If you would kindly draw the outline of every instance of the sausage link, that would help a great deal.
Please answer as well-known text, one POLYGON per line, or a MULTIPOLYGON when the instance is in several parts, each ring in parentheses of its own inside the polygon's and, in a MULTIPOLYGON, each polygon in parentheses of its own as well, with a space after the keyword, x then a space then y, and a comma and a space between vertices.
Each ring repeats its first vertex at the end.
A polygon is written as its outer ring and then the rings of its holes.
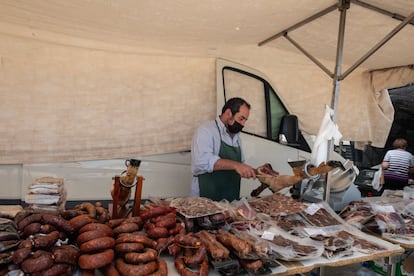
POLYGON ((148 247, 155 248, 156 246, 156 241, 153 240, 143 234, 129 233, 124 233, 120 235, 119 235, 117 239, 116 238, 116 243, 132 242, 136 242, 141 243, 148 247))
POLYGON ((39 222, 41 222, 42 218, 42 214, 38 213, 34 214, 32 214, 27 216, 18 222, 18 229, 19 231, 23 231, 24 228, 28 225, 32 223, 39 222))
POLYGON ((53 226, 59 230, 63 231, 66 233, 70 234, 74 233, 74 229, 75 230, 71 224, 65 219, 59 216, 50 214, 43 214, 42 219, 43 224, 49 224, 53 226))
POLYGON ((113 248, 115 244, 115 242, 114 238, 110 237, 101 237, 86 242, 82 244, 81 243, 80 250, 82 253, 90 253, 100 251, 111 248, 113 248))
POLYGON ((77 216, 69 220, 69 222, 72 226, 74 230, 74 231, 78 231, 81 228, 87 224, 96 222, 96 219, 95 219, 91 217, 87 214, 83 214, 78 216, 77 216))
POLYGON ((31 248, 25 247, 18 249, 13 253, 12 259, 13 263, 18 265, 19 264, 21 263, 30 256, 32 252, 31 248))
POLYGON ((207 252, 206 247, 202 245, 196 250, 196 251, 194 254, 187 256, 184 257, 184 261, 187 266, 189 266, 195 264, 199 264, 206 258, 207 252))
POLYGON ((167 276, 168 274, 168 267, 166 261, 160 257, 158 257, 157 260, 158 266, 158 270, 153 273, 149 274, 149 276, 167 276))
POLYGON ((44 235, 42 234, 36 234, 33 240, 33 247, 36 248, 42 248, 47 249, 51 247, 58 241, 60 234, 58 231, 54 231, 52 232, 44 235))
POLYGON ((145 221, 154 217, 167 214, 167 213, 175 211, 175 209, 170 207, 159 206, 149 209, 148 209, 142 212, 139 216, 145 221))
POLYGON ((109 264, 113 261, 114 257, 114 250, 112 249, 106 249, 105 251, 93 254, 84 254, 79 257, 78 262, 80 268, 87 270, 92 270, 94 269, 103 267, 109 264))
POLYGON ((45 270, 49 268, 53 265, 53 258, 51 253, 44 251, 43 250, 41 254, 36 254, 37 251, 36 251, 33 256, 24 260, 21 264, 21 269, 26 273, 32 273, 39 272, 45 270))
POLYGON ((156 222, 155 225, 157 227, 164 227, 168 229, 174 228, 176 225, 176 218, 174 217, 168 217, 163 220, 156 222))
POLYGON ((113 230, 116 235, 123 233, 131 233, 139 230, 139 225, 133 222, 125 222, 123 223, 122 223, 113 230))
POLYGON ((42 224, 40 228, 40 232, 39 230, 40 233, 47 234, 57 230, 55 227, 49 224, 42 224))
POLYGON ((93 230, 85 232, 84 232, 79 235, 78 236, 76 240, 76 241, 79 247, 81 245, 84 243, 97 238, 102 237, 106 237, 110 236, 105 232, 97 230, 93 230))
POLYGON ((115 251, 119 253, 138 252, 140 252, 144 250, 144 245, 141 243, 120 243, 115 245, 115 251))
POLYGON ((113 263, 110 264, 101 268, 100 271, 104 274, 102 275, 109 276, 120 276, 119 272, 118 271, 113 263))
POLYGON ((112 228, 105 224, 100 223, 96 222, 94 222, 85 225, 79 229, 79 234, 89 231, 101 231, 106 233, 108 237, 109 236, 113 236, 114 234, 112 228))
POLYGON ((165 238, 169 236, 169 233, 167 228, 163 227, 159 227, 155 226, 155 227, 147 229, 146 232, 147 233, 149 237, 157 239, 160 238, 165 238))
POLYGON ((38 222, 33 222, 35 223, 31 223, 24 227, 24 228, 21 235, 22 238, 25 238, 36 233, 39 233, 42 225, 38 222))
POLYGON ((150 248, 146 248, 143 253, 134 252, 130 252, 125 254, 124 258, 127 263, 134 264, 145 263, 156 260, 158 256, 158 254, 156 250, 150 248))
POLYGON ((62 245, 62 246, 54 248, 52 253, 54 258, 55 263, 64 263, 73 265, 77 264, 77 261, 80 254, 79 250, 73 246, 69 245, 62 245))
POLYGON ((116 267, 121 274, 127 276, 142 276, 150 274, 155 272, 158 268, 158 264, 156 261, 152 261, 144 264, 137 265, 129 264, 125 263, 123 259, 121 258, 117 258, 115 262, 116 267))
POLYGON ((49 268, 45 270, 36 273, 32 273, 31 276, 55 276, 70 275, 72 274, 68 274, 70 270, 70 265, 68 264, 60 263, 56 263, 49 268))

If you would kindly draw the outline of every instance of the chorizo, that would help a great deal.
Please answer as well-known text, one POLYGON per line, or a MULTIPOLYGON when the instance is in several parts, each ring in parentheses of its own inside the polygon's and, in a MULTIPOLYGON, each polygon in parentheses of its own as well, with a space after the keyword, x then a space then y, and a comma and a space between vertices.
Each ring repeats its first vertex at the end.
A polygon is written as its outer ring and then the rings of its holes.
POLYGON ((80 254, 79 250, 73 246, 69 245, 63 245, 59 247, 55 247, 52 252, 54 259, 55 263, 64 263, 72 265, 76 265, 78 258, 80 254))
POLYGON ((169 233, 167 228, 163 227, 159 227, 155 226, 155 227, 146 229, 146 232, 150 238, 154 238, 156 239, 161 238, 165 238, 169 236, 169 233))
POLYGON ((175 241, 181 245, 182 246, 198 247, 202 244, 201 243, 200 239, 191 233, 187 233, 189 234, 179 234, 175 236, 175 241))
POLYGON ((40 228, 40 231, 38 232, 45 234, 47 234, 56 230, 57 229, 53 226, 49 224, 42 224, 40 228))
POLYGON ((93 254, 84 254, 79 257, 78 262, 79 266, 81 269, 90 270, 103 267, 109 264, 113 261, 114 257, 114 250, 112 249, 106 249, 105 251, 93 254))
POLYGON ((220 229, 218 229, 216 235, 217 240, 219 241, 226 246, 230 246, 231 247, 236 251, 238 255, 242 256, 246 256, 250 253, 252 249, 249 243, 245 240, 241 239, 227 231, 220 229))
POLYGON ((115 251, 121 253, 136 252, 140 252, 144 250, 144 245, 141 243, 120 243, 115 245, 115 251))
POLYGON ((156 247, 153 249, 155 249, 159 252, 160 252, 167 248, 169 244, 173 242, 173 237, 169 236, 171 237, 165 238, 158 238, 156 241, 156 247))
POLYGON ((217 240, 214 235, 204 230, 200 231, 195 234, 200 238, 202 242, 206 247, 212 258, 216 260, 219 259, 225 259, 229 257, 230 252, 224 245, 217 241, 217 240))
POLYGON ((116 267, 119 272, 123 275, 128 276, 140 276, 147 275, 151 273, 154 273, 158 268, 158 262, 154 261, 153 261, 143 264, 138 265, 128 264, 121 258, 117 258, 115 262, 116 267))
POLYGON ((33 241, 30 239, 26 239, 22 241, 21 241, 18 246, 18 249, 23 248, 30 248, 30 250, 33 246, 33 241))
POLYGON ((114 234, 112 228, 105 224, 100 223, 96 222, 94 222, 85 225, 79 229, 79 234, 81 234, 88 231, 100 231, 105 232, 107 236, 113 236, 114 234))
POLYGON ((140 213, 139 215, 143 221, 145 221, 158 216, 167 214, 167 213, 175 211, 175 209, 170 207, 160 206, 155 207, 150 209, 148 209, 140 213))
POLYGON ((133 222, 124 222, 118 226, 113 230, 116 235, 123 233, 131 233, 139 230, 139 225, 133 222))
POLYGON ((171 212, 169 213, 168 213, 164 215, 158 216, 151 219, 151 222, 155 223, 168 219, 172 219, 170 218, 176 219, 176 214, 175 212, 171 212))
POLYGON ((36 234, 33 240, 33 247, 36 248, 49 248, 51 247, 58 241, 60 234, 58 231, 54 231, 48 234, 36 234))
POLYGON ((96 206, 96 217, 100 223, 105 223, 110 219, 110 215, 108 210, 105 208, 101 206, 96 206))
POLYGON ((113 263, 112 263, 108 265, 103 267, 100 269, 102 273, 106 276, 120 276, 119 272, 118 271, 113 263))
POLYGON ((91 231, 87 231, 82 233, 77 237, 76 241, 79 246, 88 241, 101 237, 106 237, 111 236, 107 233, 102 231, 97 230, 93 230, 91 231))
POLYGON ((148 247, 155 248, 156 246, 156 241, 153 240, 143 234, 131 233, 123 233, 116 239, 116 243, 135 242, 141 243, 148 247))
POLYGON ((64 219, 69 220, 73 218, 82 214, 84 214, 83 212, 79 210, 72 209, 70 210, 66 210, 60 213, 60 214, 64 219))
POLYGON ((88 253, 100 251, 111 248, 113 248, 115 244, 115 242, 114 238, 110 237, 101 237, 86 242, 80 245, 80 251, 83 253, 88 253))
POLYGON ((168 267, 166 261, 160 257, 158 257, 157 260, 158 266, 158 270, 153 273, 149 274, 149 276, 167 276, 168 274, 168 267))
POLYGON ((91 217, 87 214, 83 214, 78 216, 77 216, 69 220, 69 222, 72 226, 74 230, 74 231, 78 231, 79 229, 87 224, 96 222, 96 219, 95 219, 91 217))
POLYGON ((34 252, 33 256, 24 260, 21 264, 21 269, 26 273, 33 273, 42 271, 47 269, 51 267, 54 263, 53 258, 51 253, 46 251, 39 250, 35 252, 34 252))
POLYGON ((181 251, 181 247, 176 243, 174 243, 168 246, 168 253, 172 256, 177 256, 181 251))
POLYGON ((119 218, 115 219, 110 219, 107 223, 108 226, 112 228, 114 228, 118 226, 123 222, 125 221, 125 218, 119 218))
POLYGON ((18 249, 13 253, 12 259, 13 263, 18 265, 21 263, 30 256, 32 252, 31 248, 25 247, 18 249))
POLYGON ((127 263, 133 264, 146 263, 151 261, 155 261, 157 259, 158 255, 157 251, 153 249, 149 248, 145 248, 144 252, 130 252, 125 254, 124 258, 127 263))
POLYGON ((24 228, 28 225, 32 223, 39 222, 41 222, 42 218, 42 214, 38 213, 34 214, 32 214, 27 216, 18 222, 18 229, 19 231, 23 231, 24 228))
POLYGON ((194 254, 186 256, 184 256, 184 261, 187 266, 193 265, 196 264, 200 264, 206 257, 207 252, 205 246, 201 245, 196 251, 194 254))
POLYGON ((132 222, 138 224, 140 226, 144 225, 143 224, 143 221, 141 217, 137 216, 131 216, 133 217, 129 217, 125 219, 125 222, 132 222))
POLYGON ((43 224, 49 224, 53 226, 59 230, 63 231, 66 233, 70 234, 74 233, 74 229, 75 230, 71 224, 65 219, 59 216, 50 214, 43 214, 42 219, 43 224))
POLYGON ((82 276, 93 276, 95 275, 95 271, 94 269, 92 270, 82 270, 81 275, 82 276))
POLYGON ((184 258, 178 257, 174 259, 174 265, 176 269, 180 274, 182 276, 198 276, 198 272, 196 271, 189 270, 186 266, 183 260, 183 259, 184 258))
POLYGON ((38 222, 33 222, 35 223, 31 223, 24 227, 24 228, 22 232, 21 237, 23 237, 24 238, 34 234, 39 233, 41 228, 42 224, 38 222))
POLYGON ((70 265, 68 264, 60 263, 56 263, 49 268, 45 270, 36 273, 32 273, 31 276, 57 276, 66 275, 70 275, 72 274, 68 274, 70 270, 70 265))
POLYGON ((74 209, 77 210, 85 210, 88 214, 90 217, 95 218, 96 216, 96 209, 95 205, 89 202, 84 202, 80 204, 75 206, 74 209))
POLYGON ((169 229, 175 227, 176 223, 176 218, 174 217, 169 217, 155 223, 156 228, 157 227, 163 227, 169 229))
POLYGON ((178 234, 185 234, 185 230, 184 226, 180 223, 176 223, 174 227, 170 229, 169 230, 169 235, 174 236, 178 234))

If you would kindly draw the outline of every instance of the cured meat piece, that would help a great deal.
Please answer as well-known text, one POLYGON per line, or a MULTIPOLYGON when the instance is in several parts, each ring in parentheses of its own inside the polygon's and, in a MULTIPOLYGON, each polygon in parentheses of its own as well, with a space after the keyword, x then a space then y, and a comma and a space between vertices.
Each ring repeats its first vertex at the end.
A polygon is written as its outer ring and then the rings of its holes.
POLYGON ((250 254, 252 250, 250 244, 227 231, 220 229, 218 229, 216 235, 217 240, 219 241, 226 246, 230 246, 231 247, 236 251, 239 256, 246 256, 250 254))
POLYGON ((229 254, 230 254, 229 250, 219 242, 217 240, 214 234, 212 234, 204 230, 197 232, 196 234, 201 240, 202 242, 206 247, 212 258, 216 260, 229 258, 229 254))

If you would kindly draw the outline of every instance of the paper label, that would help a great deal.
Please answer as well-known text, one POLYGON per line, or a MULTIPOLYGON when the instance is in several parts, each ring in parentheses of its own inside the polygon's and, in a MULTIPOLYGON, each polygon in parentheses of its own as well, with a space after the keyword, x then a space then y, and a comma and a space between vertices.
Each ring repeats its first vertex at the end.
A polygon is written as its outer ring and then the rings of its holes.
POLYGON ((261 237, 262 238, 266 240, 273 240, 274 238, 274 233, 269 231, 264 231, 261 237))

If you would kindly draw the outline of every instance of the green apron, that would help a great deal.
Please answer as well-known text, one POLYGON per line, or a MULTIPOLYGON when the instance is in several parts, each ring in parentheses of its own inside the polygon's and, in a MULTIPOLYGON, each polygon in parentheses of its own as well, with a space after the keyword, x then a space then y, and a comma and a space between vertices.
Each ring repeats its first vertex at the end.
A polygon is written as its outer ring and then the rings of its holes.
MULTIPOLYGON (((218 171, 215 171, 211 173, 206 173, 198 176, 200 195, 202 197, 206 197, 216 201, 221 201, 219 200, 225 199, 230 202, 234 200, 238 200, 240 197, 240 185, 241 177, 236 171, 232 170, 222 170, 218 171)), ((234 147, 227 144, 222 140, 220 131, 216 121, 216 124, 220 134, 221 142, 219 152, 219 157, 223 159, 228 159, 236 161, 241 162, 241 147, 234 147)))

